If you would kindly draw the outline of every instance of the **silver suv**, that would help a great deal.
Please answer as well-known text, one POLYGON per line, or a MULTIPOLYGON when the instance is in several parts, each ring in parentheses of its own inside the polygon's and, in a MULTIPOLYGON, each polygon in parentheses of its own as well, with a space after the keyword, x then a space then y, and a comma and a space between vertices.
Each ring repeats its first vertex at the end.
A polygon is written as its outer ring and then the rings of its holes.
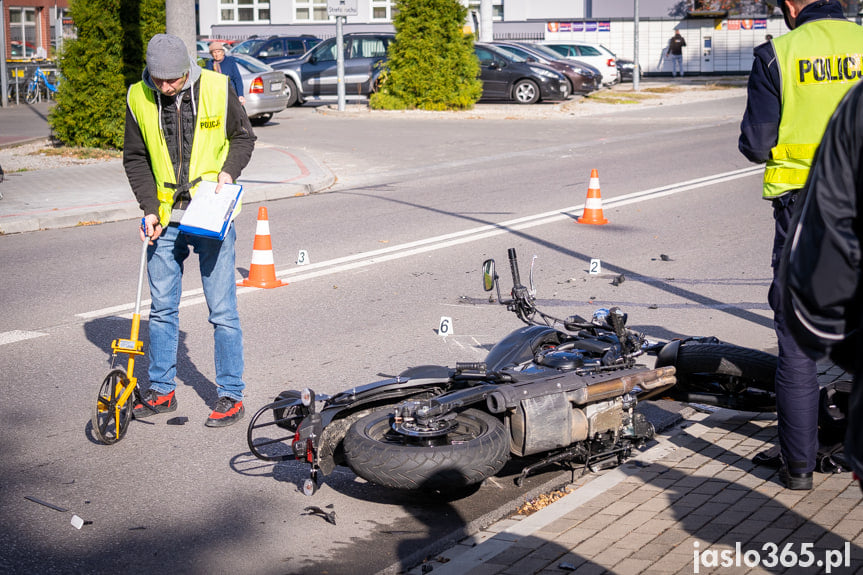
MULTIPOLYGON (((336 38, 328 38, 300 57, 271 62, 270 66, 285 73, 288 95, 288 107, 310 100, 328 100, 337 98, 337 55, 336 38)), ((385 65, 389 45, 396 40, 394 34, 368 33, 352 33, 343 35, 344 47, 344 77, 346 100, 366 99, 377 87, 378 79, 385 65)))

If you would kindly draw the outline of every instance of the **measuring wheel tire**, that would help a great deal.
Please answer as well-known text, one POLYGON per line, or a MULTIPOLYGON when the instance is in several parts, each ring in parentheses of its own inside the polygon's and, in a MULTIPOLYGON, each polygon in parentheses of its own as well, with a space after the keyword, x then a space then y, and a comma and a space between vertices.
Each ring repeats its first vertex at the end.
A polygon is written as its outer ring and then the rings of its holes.
POLYGON ((125 405, 117 413, 116 408, 117 401, 129 384, 125 371, 121 369, 112 369, 105 378, 101 385, 91 420, 94 437, 103 444, 110 445, 117 442, 124 436, 132 417, 135 398, 134 393, 128 398, 125 405))
POLYGON ((397 489, 449 493, 456 492, 478 483, 500 471, 509 459, 509 439, 504 426, 497 418, 478 410, 469 409, 456 415, 457 426, 444 438, 440 438, 433 446, 396 433, 391 426, 393 415, 388 411, 375 412, 358 420, 348 430, 343 443, 346 462, 357 475, 375 484, 397 489))

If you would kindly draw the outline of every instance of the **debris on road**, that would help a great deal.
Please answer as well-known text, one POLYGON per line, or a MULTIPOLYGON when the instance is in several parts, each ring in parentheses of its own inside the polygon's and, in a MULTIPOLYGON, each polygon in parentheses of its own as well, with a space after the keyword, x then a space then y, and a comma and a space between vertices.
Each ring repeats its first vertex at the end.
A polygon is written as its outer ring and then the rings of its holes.
POLYGON ((23 498, 55 510, 61 512, 68 512, 68 509, 60 507, 51 503, 42 500, 28 495, 23 498))
MULTIPOLYGON (((310 513, 304 513, 304 515, 316 515, 324 518, 325 520, 334 525, 336 524, 335 515, 335 511, 328 512, 321 508, 316 506, 309 506, 304 509, 310 513)), ((332 504, 327 507, 332 509, 332 504)))

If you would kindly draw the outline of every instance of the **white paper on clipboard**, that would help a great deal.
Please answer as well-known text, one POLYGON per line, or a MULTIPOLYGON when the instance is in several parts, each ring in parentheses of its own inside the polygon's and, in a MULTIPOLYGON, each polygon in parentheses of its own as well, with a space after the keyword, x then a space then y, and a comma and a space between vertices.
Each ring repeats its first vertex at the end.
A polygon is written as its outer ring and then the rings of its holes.
POLYGON ((214 193, 218 182, 202 181, 180 221, 180 230, 188 233, 223 239, 234 216, 235 210, 241 199, 243 191, 243 186, 238 184, 223 184, 219 193, 214 193))

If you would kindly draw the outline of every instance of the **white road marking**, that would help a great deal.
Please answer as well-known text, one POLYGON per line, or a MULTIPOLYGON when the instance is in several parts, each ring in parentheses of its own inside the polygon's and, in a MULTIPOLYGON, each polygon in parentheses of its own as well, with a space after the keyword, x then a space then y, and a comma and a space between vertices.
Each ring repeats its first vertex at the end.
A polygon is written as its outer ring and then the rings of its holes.
MULTIPOLYGON (((431 237, 398 245, 277 271, 276 277, 287 278, 292 283, 365 267, 453 246, 468 243, 518 230, 522 230, 572 218, 575 213, 584 209, 584 203, 573 206, 518 218, 494 224, 485 225, 443 235, 431 237)), ((602 201, 604 208, 614 208, 664 197, 763 173, 763 166, 753 166, 628 194, 602 201)), ((84 319, 130 313, 134 308, 134 303, 75 314, 84 319)), ((183 292, 180 307, 186 307, 204 302, 203 291, 199 288, 183 292)), ((238 295, 259 289, 246 287, 237 289, 238 295)), ((149 306, 149 300, 142 302, 142 309, 149 306)))
POLYGON ((19 330, 14 330, 12 331, 0 333, 0 346, 26 340, 41 337, 49 334, 43 332, 25 331, 19 330))

